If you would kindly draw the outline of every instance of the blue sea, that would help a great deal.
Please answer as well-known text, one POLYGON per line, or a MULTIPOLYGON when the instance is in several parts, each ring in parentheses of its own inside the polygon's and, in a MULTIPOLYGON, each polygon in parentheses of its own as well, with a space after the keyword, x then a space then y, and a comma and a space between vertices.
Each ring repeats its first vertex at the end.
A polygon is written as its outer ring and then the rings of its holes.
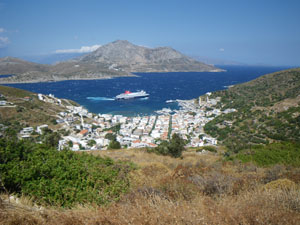
POLYGON ((73 100, 85 107, 91 112, 96 113, 100 113, 119 114, 127 116, 144 115, 149 115, 160 109, 165 108, 178 109, 177 103, 166 103, 167 100, 173 100, 180 99, 185 100, 195 98, 206 93, 224 89, 228 86, 249 81, 263 75, 288 68, 278 67, 264 67, 242 66, 220 66, 227 72, 183 72, 161 73, 136 73, 137 77, 125 77, 103 80, 79 80, 55 82, 16 84, 7 84, 10 86, 27 90, 38 93, 47 94, 53 94, 59 98, 64 98, 73 100), (115 96, 127 90, 133 91, 144 90, 151 95, 149 98, 136 99, 119 101, 114 100, 115 96))

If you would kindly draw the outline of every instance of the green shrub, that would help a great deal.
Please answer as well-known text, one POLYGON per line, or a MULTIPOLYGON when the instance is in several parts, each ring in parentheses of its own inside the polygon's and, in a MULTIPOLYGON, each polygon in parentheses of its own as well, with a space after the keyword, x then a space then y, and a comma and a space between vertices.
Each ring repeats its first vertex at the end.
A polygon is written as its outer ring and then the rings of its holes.
POLYGON ((121 149, 121 146, 119 142, 115 140, 112 140, 109 144, 108 149, 121 149))
POLYGON ((177 134, 173 134, 171 139, 170 142, 164 141, 157 147, 152 150, 148 150, 148 151, 163 155, 169 155, 176 158, 182 156, 182 152, 186 149, 184 147, 185 145, 184 140, 177 134))
POLYGON ((216 153, 217 151, 217 149, 213 146, 204 146, 196 150, 196 152, 202 152, 200 151, 205 150, 216 153))
POLYGON ((258 145, 253 147, 249 150, 244 150, 238 153, 234 158, 241 160, 243 162, 249 162, 251 161, 255 163, 260 166, 268 166, 278 164, 289 165, 299 167, 300 165, 300 143, 281 142, 279 143, 274 143, 266 145, 258 145))
POLYGON ((0 139, 0 173, 4 189, 12 193, 24 194, 33 197, 38 203, 45 204, 68 207, 72 207, 76 204, 83 204, 87 203, 104 204, 119 199, 120 195, 128 189, 129 185, 127 174, 132 167, 127 164, 115 163, 112 159, 97 157, 83 153, 79 154, 68 150, 58 151, 54 148, 49 148, 48 146, 24 142, 16 142, 0 139))
POLYGON ((108 133, 105 135, 105 139, 112 140, 116 140, 116 135, 112 133, 108 133))
POLYGON ((88 141, 87 145, 91 147, 97 144, 95 140, 93 139, 92 139, 88 141))

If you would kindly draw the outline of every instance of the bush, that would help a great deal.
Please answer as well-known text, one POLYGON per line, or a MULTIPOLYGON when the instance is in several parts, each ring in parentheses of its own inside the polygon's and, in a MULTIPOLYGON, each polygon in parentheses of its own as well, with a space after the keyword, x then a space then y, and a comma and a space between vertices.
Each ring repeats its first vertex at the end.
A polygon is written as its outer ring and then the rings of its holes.
POLYGON ((55 147, 55 149, 58 145, 60 138, 61 140, 61 136, 60 134, 56 132, 51 132, 53 133, 47 133, 43 135, 43 141, 46 145, 50 147, 55 147))
MULTIPOLYGON (((154 152, 158 154, 165 155, 169 155, 173 157, 177 158, 182 156, 182 152, 185 150, 184 146, 185 144, 183 139, 177 134, 173 134, 171 139, 170 142, 165 141, 161 142, 158 147, 157 147, 152 151, 154 152)), ((149 150, 151 151, 153 150, 149 150)))
POLYGON ((201 147, 201 148, 196 150, 196 152, 202 152, 200 151, 205 150, 216 153, 217 151, 217 149, 213 146, 205 146, 201 147))
POLYGON ((95 140, 93 139, 92 139, 88 141, 87 145, 91 147, 97 144, 95 140))
POLYGON ((251 161, 255 163, 260 166, 269 166, 277 164, 289 165, 293 166, 298 167, 300 166, 300 143, 279 142, 281 143, 274 143, 263 146, 263 145, 254 146, 250 151, 243 151, 237 154, 235 157, 243 162, 249 162, 251 161))
POLYGON ((108 149, 121 149, 121 146, 119 142, 115 140, 112 140, 109 144, 108 149))
POLYGON ((268 190, 269 189, 278 189, 287 191, 291 190, 295 190, 297 186, 296 185, 294 182, 288 179, 277 179, 279 180, 272 181, 268 183, 265 186, 264 184, 264 188, 268 190))
POLYGON ((112 140, 110 141, 115 140, 116 140, 116 135, 111 133, 108 133, 105 135, 105 139, 112 140))
POLYGON ((112 159, 97 157, 83 153, 79 154, 68 150, 58 151, 45 145, 41 145, 24 142, 14 142, 0 139, 0 175, 5 189, 12 193, 24 194, 33 197, 38 203, 68 207, 78 204, 92 203, 99 204, 105 204, 111 201, 118 200, 121 194, 127 190, 129 186, 129 182, 127 174, 131 168, 127 165, 119 163, 117 165, 112 159))
POLYGON ((213 195, 232 194, 234 191, 235 184, 237 183, 238 179, 233 177, 229 175, 223 174, 217 171, 214 171, 210 172, 205 175, 194 175, 190 177, 189 176, 189 180, 197 186, 200 190, 202 192, 206 195, 213 196, 213 195))

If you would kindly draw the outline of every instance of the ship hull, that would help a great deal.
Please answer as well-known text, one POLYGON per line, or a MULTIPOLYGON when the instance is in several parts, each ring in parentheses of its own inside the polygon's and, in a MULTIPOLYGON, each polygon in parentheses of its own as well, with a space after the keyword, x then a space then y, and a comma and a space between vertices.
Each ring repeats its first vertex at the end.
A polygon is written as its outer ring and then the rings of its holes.
POLYGON ((116 98, 114 99, 119 100, 126 100, 131 99, 142 98, 149 97, 149 94, 145 94, 147 95, 132 96, 116 96, 116 98))

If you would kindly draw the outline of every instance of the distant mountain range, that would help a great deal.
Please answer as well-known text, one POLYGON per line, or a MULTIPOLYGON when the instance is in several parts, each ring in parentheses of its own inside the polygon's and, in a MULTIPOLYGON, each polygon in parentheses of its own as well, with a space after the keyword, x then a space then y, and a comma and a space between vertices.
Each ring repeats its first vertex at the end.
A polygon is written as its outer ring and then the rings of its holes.
POLYGON ((84 79, 102 79, 120 76, 133 76, 133 72, 202 72, 206 71, 215 72, 219 72, 224 70, 206 64, 184 55, 173 49, 168 47, 161 47, 153 49, 135 45, 127 41, 119 40, 100 47, 95 51, 70 60, 61 62, 54 65, 48 65, 29 62, 16 58, 8 57, 0 58, 0 75, 13 74, 14 76, 0 79, 0 83, 13 83, 38 82, 84 79))

